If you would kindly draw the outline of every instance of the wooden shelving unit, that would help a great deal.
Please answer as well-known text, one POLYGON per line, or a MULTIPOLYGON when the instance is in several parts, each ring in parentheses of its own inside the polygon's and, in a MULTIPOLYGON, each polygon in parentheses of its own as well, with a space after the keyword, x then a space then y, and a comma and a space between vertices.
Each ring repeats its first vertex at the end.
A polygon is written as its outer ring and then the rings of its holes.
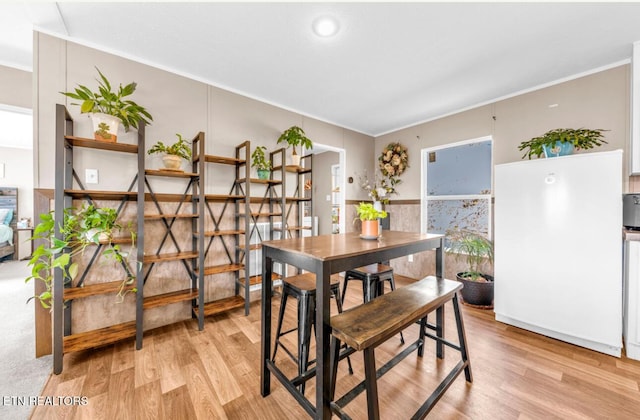
MULTIPOLYGON (((60 270, 54 270, 52 325, 53 347, 53 371, 58 375, 63 369, 63 354, 109 344, 122 339, 134 336, 136 332, 136 320, 129 321, 78 333, 73 331, 71 319, 74 303, 81 299, 111 294, 115 296, 117 292, 133 290, 133 284, 122 284, 133 272, 123 261, 122 271, 114 274, 111 281, 92 283, 91 269, 102 257, 101 251, 107 243, 103 242, 86 249, 91 258, 84 268, 83 272, 79 273, 73 284, 66 283, 60 270)), ((138 154, 138 145, 100 142, 94 140, 73 136, 73 120, 63 105, 56 105, 56 145, 55 160, 56 164, 55 187, 55 226, 62 226, 64 222, 64 209, 73 207, 73 200, 82 200, 94 205, 99 200, 118 201, 117 214, 121 217, 125 203, 138 201, 138 193, 134 191, 137 180, 137 174, 126 190, 116 191, 90 190, 83 185, 73 166, 74 150, 79 149, 92 150, 98 153, 109 153, 113 152, 134 155, 138 154)), ((113 238, 112 243, 125 246, 132 245, 131 237, 113 238)), ((144 144, 145 126, 141 123, 138 132, 138 141, 144 144)), ((56 238, 63 239, 60 229, 56 229, 56 238)))
MULTIPOLYGON (((153 203, 154 210, 148 210, 142 205, 138 207, 138 217, 142 217, 144 228, 153 229, 157 226, 164 227, 164 235, 160 238, 154 238, 154 247, 157 247, 153 253, 142 255, 143 271, 138 278, 136 349, 142 348, 144 311, 151 309, 188 301, 192 302, 191 308, 197 308, 202 300, 203 275, 197 270, 201 244, 203 240, 201 224, 202 207, 197 199, 202 193, 203 183, 195 156, 201 155, 204 149, 205 134, 200 132, 191 140, 192 148, 192 158, 190 171, 181 171, 144 168, 144 159, 139 165, 139 173, 144 174, 144 179, 138 187, 139 201, 144 194, 144 201, 153 203), (157 264, 167 263, 179 260, 184 268, 184 282, 179 282, 182 288, 154 295, 147 295, 145 289, 157 279, 153 272, 157 264), (184 181, 184 189, 182 194, 156 192, 157 188, 153 187, 154 180, 175 179, 184 181), (175 222, 181 220, 190 220, 191 239, 185 250, 178 239, 185 235, 176 232, 175 222)), ((194 312, 200 330, 204 329, 204 312, 194 312)), ((139 246, 145 246, 146 231, 139 246)), ((174 273, 179 281, 180 274, 174 273)), ((139 146, 144 149, 144 143, 139 146)))

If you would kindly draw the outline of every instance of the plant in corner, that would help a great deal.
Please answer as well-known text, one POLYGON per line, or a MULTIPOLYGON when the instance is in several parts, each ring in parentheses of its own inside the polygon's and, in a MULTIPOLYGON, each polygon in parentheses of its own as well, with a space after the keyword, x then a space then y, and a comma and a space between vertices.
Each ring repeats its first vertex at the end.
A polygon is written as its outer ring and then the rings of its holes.
POLYGON ((264 180, 268 179, 272 165, 271 161, 266 159, 265 155, 266 147, 264 146, 259 146, 251 153, 252 161, 251 166, 257 168, 258 178, 264 180))
POLYGON ((553 157, 571 154, 573 150, 590 149, 607 143, 602 133, 608 130, 598 129, 556 129, 548 131, 543 135, 521 143, 518 148, 521 151, 525 151, 522 160, 526 157, 530 159, 534 156, 539 157, 544 154, 547 157, 553 157))
POLYGON ((148 154, 164 153, 163 162, 167 170, 181 171, 182 159, 187 160, 188 161, 191 157, 191 151, 190 144, 187 140, 183 138, 181 134, 176 133, 178 141, 169 146, 165 145, 162 141, 159 141, 149 149, 148 154))
POLYGON ((362 224, 361 238, 366 239, 377 239, 379 235, 379 224, 378 219, 387 217, 387 212, 383 210, 377 210, 372 203, 360 202, 356 207, 356 212, 357 216, 354 221, 359 219, 362 224))
POLYGON ((138 84, 134 82, 130 83, 123 87, 121 83, 117 91, 113 93, 111 83, 96 66, 100 77, 99 82, 98 92, 94 92, 85 86, 79 84, 74 92, 59 92, 62 94, 73 99, 83 101, 72 105, 80 105, 81 113, 91 113, 94 121, 94 135, 97 140, 113 142, 117 140, 118 125, 120 121, 127 132, 130 127, 137 129, 140 121, 150 124, 153 119, 145 108, 126 98, 134 93, 138 84))
POLYGON ((450 244, 446 252, 452 254, 456 260, 464 260, 466 264, 466 270, 462 272, 457 273, 457 279, 465 284, 461 294, 464 301, 469 304, 485 307, 492 307, 493 303, 494 289, 493 277, 481 271, 482 265, 486 262, 490 267, 493 263, 493 242, 480 233, 464 229, 455 229, 447 232, 447 238, 450 244))
MULTIPOLYGON (((106 249, 103 254, 122 264, 126 274, 125 278, 120 285, 117 293, 118 301, 122 302, 128 292, 136 292, 135 287, 129 287, 134 283, 135 278, 128 265, 126 260, 128 253, 122 251, 119 245, 113 243, 113 232, 123 228, 117 221, 117 210, 108 207, 98 208, 92 205, 85 205, 79 210, 72 208, 65 209, 61 228, 62 239, 55 238, 55 222, 53 212, 41 214, 41 222, 34 228, 34 235, 31 239, 43 239, 47 242, 39 246, 34 251, 28 265, 32 267, 31 275, 24 282, 32 280, 43 282, 45 289, 42 293, 29 299, 37 299, 43 308, 51 308, 54 276, 53 269, 61 269, 65 284, 72 282, 78 274, 78 264, 72 261, 73 257, 83 253, 87 246, 94 244, 106 245, 106 249)), ((135 246, 135 233, 131 232, 133 246, 135 246)))
POLYGON ((303 129, 297 126, 292 126, 283 132, 280 136, 277 141, 278 144, 285 142, 290 146, 293 147, 292 156, 292 164, 299 167, 300 161, 300 156, 296 153, 296 148, 299 144, 305 149, 311 149, 313 146, 313 142, 306 135, 303 129))

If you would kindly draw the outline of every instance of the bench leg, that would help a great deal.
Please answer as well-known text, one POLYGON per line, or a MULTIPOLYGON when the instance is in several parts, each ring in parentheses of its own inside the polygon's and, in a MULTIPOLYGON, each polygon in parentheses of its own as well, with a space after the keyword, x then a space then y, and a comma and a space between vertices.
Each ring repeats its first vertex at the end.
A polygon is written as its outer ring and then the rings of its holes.
POLYGON ((378 401, 377 384, 377 375, 375 361, 374 348, 366 348, 364 351, 365 382, 367 400, 368 418, 370 420, 379 420, 380 417, 378 401))
POLYGON ((454 313, 457 327, 458 334, 459 344, 462 360, 463 362, 467 363, 467 364, 464 370, 465 372, 465 378, 467 382, 472 383, 472 376, 470 362, 468 362, 468 353, 467 349, 466 336, 462 316, 460 311, 458 299, 457 294, 455 294, 452 300, 454 309, 454 313))
POLYGON ((420 320, 420 331, 419 336, 420 344, 417 351, 418 357, 423 357, 424 351, 425 335, 427 327, 428 318, 426 316, 420 320))

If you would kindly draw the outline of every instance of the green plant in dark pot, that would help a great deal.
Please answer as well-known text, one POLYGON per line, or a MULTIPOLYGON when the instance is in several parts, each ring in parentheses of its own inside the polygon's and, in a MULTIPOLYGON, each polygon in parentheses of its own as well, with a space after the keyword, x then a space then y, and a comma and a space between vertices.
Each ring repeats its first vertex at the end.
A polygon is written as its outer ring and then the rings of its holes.
POLYGON ((129 98, 136 90, 137 84, 132 82, 124 86, 120 84, 116 93, 112 89, 111 84, 101 71, 96 67, 100 77, 98 81, 98 91, 94 92, 86 86, 80 85, 72 92, 59 92, 63 95, 83 102, 71 104, 80 106, 81 113, 91 113, 94 124, 94 135, 97 140, 112 142, 117 141, 117 131, 120 121, 127 132, 130 127, 137 129, 140 121, 149 124, 153 119, 147 110, 129 98))
POLYGON ((258 178, 262 180, 268 179, 272 166, 271 161, 267 159, 265 154, 266 148, 265 146, 259 146, 251 153, 252 161, 251 167, 256 168, 258 174, 258 178))
POLYGON ((178 141, 170 145, 166 145, 161 141, 159 141, 150 148, 148 152, 149 155, 161 153, 160 154, 164 153, 163 161, 165 169, 181 171, 182 159, 189 161, 192 155, 190 143, 179 134, 177 132, 178 141))
POLYGON ((590 149, 607 143, 602 133, 608 130, 598 129, 581 129, 556 129, 548 131, 543 135, 524 142, 520 143, 518 149, 525 152, 521 159, 528 157, 530 160, 532 156, 540 157, 544 154, 547 157, 554 157, 566 155, 573 153, 573 150, 590 149))
POLYGON ((313 146, 313 142, 306 135, 303 129, 297 126, 292 126, 283 132, 280 136, 277 141, 278 144, 283 143, 287 143, 287 147, 291 146, 293 148, 292 155, 292 164, 298 166, 299 166, 300 162, 300 157, 296 151, 296 147, 300 145, 303 149, 311 149, 313 146))
POLYGON ((466 303, 483 307, 492 307, 494 294, 494 285, 492 276, 483 272, 481 268, 485 263, 490 268, 493 263, 493 242, 481 233, 463 229, 455 229, 447 232, 447 238, 450 245, 447 250, 448 253, 454 256, 456 260, 463 260, 466 264, 466 270, 462 272, 457 273, 457 279, 464 283, 464 287, 461 291, 462 298, 466 303))

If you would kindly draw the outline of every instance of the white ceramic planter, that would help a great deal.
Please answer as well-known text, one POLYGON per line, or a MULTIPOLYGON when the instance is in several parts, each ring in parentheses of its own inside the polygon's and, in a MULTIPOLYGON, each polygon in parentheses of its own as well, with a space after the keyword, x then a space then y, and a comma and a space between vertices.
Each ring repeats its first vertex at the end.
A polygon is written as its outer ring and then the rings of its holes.
POLYGON ((179 171, 183 169, 181 169, 182 161, 183 160, 181 157, 174 155, 166 155, 162 157, 165 169, 176 171, 179 171))
POLYGON ((120 122, 118 118, 111 115, 98 113, 91 114, 93 125, 94 138, 100 141, 113 142, 117 142, 117 135, 120 122))

